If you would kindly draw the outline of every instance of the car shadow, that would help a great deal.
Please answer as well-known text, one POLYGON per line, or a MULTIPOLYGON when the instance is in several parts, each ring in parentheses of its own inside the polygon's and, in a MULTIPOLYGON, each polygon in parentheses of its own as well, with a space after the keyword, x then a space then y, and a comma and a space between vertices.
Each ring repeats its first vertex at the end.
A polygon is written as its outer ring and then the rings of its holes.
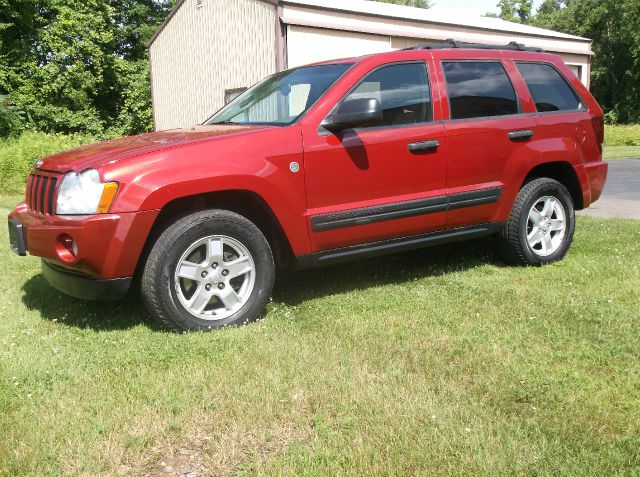
MULTIPOLYGON (((387 284, 400 284, 418 279, 469 269, 487 264, 506 266, 495 257, 492 237, 421 249, 413 251, 383 256, 336 265, 296 272, 279 271, 273 294, 273 301, 287 305, 298 305, 306 300, 387 284)), ((140 295, 134 287, 122 301, 114 302, 85 301, 66 296, 50 286, 41 274, 30 278, 23 286, 23 303, 29 310, 38 310, 44 319, 83 329, 104 330, 125 330, 142 324, 153 330, 161 330, 143 306, 140 295)))
POLYGON ((376 286, 383 286, 389 284, 400 284, 432 276, 437 276, 489 264, 501 267, 507 266, 495 256, 494 238, 484 238, 419 249, 412 251, 388 255, 291 273, 281 273, 277 278, 273 294, 273 301, 289 305, 298 305, 306 300, 376 286))
POLYGON ((154 330, 159 330, 160 328, 146 311, 140 299, 139 293, 131 290, 124 299, 115 302, 103 301, 89 301, 76 299, 60 292, 49 285, 41 273, 26 281, 22 288, 23 292, 22 300, 27 309, 39 311, 44 319, 82 329, 91 329, 99 331, 116 330, 125 330, 142 324, 154 330))

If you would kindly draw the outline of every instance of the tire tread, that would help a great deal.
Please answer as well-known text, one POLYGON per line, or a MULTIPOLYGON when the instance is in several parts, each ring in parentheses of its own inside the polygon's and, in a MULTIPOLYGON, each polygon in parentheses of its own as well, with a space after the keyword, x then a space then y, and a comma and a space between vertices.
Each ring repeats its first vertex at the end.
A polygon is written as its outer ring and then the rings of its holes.
MULTIPOLYGON (((499 237, 497 251, 501 258, 509 263, 519 265, 539 265, 549 262, 541 258, 537 257, 533 260, 528 256, 525 249, 528 245, 521 240, 520 233, 521 220, 523 214, 528 214, 527 205, 533 195, 535 195, 539 190, 550 187, 555 187, 564 195, 569 198, 569 204, 573 207, 573 203, 567 189, 559 182, 553 179, 545 177, 542 177, 533 179, 525 184, 520 190, 517 196, 508 219, 499 237)), ((572 228, 574 223, 573 216, 573 210, 567 211, 567 221, 571 215, 571 230, 567 231, 568 235, 567 239, 569 243, 572 239, 573 232, 572 228)), ((563 254, 555 260, 562 258, 563 254)))
MULTIPOLYGON (((162 326, 169 330, 179 332, 195 329, 185 324, 181 326, 181 321, 172 316, 168 311, 163 299, 167 299, 165 295, 157 291, 159 275, 162 273, 163 261, 167 253, 180 236, 194 227, 208 221, 214 220, 218 222, 231 224, 245 228, 247 233, 251 235, 252 239, 262 242, 266 247, 272 269, 275 267, 268 242, 260 230, 248 219, 236 213, 220 209, 210 209, 183 216, 165 228, 158 237, 152 247, 142 270, 140 288, 143 302, 149 311, 162 326)), ((259 297, 263 302, 259 308, 263 308, 269 298, 273 284, 272 278, 265 296, 259 297)), ((245 324, 250 321, 247 317, 241 324, 245 324)), ((217 328, 214 324, 210 329, 217 328)), ((270 276, 273 278, 273 271, 270 276)))

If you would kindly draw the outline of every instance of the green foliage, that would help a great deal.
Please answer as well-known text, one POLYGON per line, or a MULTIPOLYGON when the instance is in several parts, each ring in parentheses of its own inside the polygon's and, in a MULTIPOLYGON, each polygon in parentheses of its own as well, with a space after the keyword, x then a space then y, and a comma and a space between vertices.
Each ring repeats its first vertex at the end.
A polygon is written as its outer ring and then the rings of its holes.
POLYGON ((527 23, 544 28, 568 33, 592 39, 594 54, 591 67, 591 91, 605 111, 607 123, 627 123, 640 122, 640 42, 640 0, 544 0, 535 15, 531 15, 531 0, 500 0, 497 5, 500 9, 499 17, 506 20, 527 23))
POLYGON ((12 103, 10 97, 6 95, 0 95, 0 137, 7 136, 13 132, 17 132, 22 130, 24 122, 24 113, 12 103))
POLYGON ((640 158, 640 146, 604 146, 603 153, 603 157, 605 160, 609 160, 621 158, 640 158))
POLYGON ((513 22, 527 23, 530 19, 532 12, 532 8, 533 0, 500 0, 497 5, 500 9, 500 13, 498 16, 502 19, 513 22))
POLYGON ((23 190, 26 178, 36 160, 49 155, 98 140, 94 136, 80 135, 64 136, 66 135, 30 132, 26 132, 17 138, 0 139, 0 189, 4 192, 19 192, 23 190))
POLYGON ((610 146, 640 146, 640 124, 636 124, 632 125, 605 125, 605 145, 610 146))
POLYGON ((530 23, 536 26, 560 31, 592 39, 594 55, 592 59, 591 76, 591 90, 604 109, 609 122, 631 123, 640 121, 640 0, 545 0, 530 23))
POLYGON ((153 119, 151 102, 150 79, 148 64, 146 60, 129 61, 119 60, 117 66, 117 70, 122 80, 122 84, 121 103, 119 113, 114 125, 115 131, 124 131, 132 134, 150 131, 153 129, 153 119))
POLYGON ((106 131, 119 134, 131 134, 151 129, 148 75, 145 44, 172 4, 172 0, 85 0, 81 2, 65 0, 0 0, 0 95, 6 95, 21 115, 0 114, 0 135, 17 134, 23 129, 36 129, 48 132, 102 134, 106 131))
POLYGON ((432 6, 430 0, 375 0, 380 2, 387 3, 403 5, 422 8, 429 8, 432 6))

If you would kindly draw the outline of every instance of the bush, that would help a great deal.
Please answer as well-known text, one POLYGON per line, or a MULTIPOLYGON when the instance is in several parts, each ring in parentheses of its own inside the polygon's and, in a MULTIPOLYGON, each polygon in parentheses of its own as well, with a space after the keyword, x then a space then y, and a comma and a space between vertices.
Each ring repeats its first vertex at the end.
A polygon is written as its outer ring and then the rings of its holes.
POLYGON ((23 192, 26 178, 33 167, 34 162, 43 157, 88 143, 95 142, 95 137, 83 135, 75 135, 69 136, 57 134, 51 134, 36 132, 26 132, 17 138, 0 139, 0 191, 6 193, 23 192))
POLYGON ((604 143, 608 146, 640 146, 640 124, 636 124, 634 125, 605 125, 605 136, 604 143))

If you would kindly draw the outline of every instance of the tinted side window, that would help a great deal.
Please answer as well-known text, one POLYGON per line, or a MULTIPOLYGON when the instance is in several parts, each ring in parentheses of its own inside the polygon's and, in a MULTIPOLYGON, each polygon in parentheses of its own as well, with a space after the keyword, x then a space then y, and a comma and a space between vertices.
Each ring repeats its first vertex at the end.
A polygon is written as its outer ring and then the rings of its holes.
POLYGON ((346 97, 345 101, 362 98, 375 98, 380 101, 383 112, 383 125, 403 125, 431 121, 431 97, 426 67, 424 63, 407 63, 386 66, 374 71, 364 78, 360 84, 346 97))
POLYGON ((501 63, 497 62, 484 62, 461 61, 457 62, 443 62, 442 66, 444 71, 451 110, 451 119, 458 119, 516 114, 518 110, 516 95, 513 87, 501 63))
POLYGON ((577 110, 586 109, 564 78, 550 65, 529 63, 517 63, 518 68, 523 77, 534 100, 536 107, 539 112, 552 111, 577 110))

